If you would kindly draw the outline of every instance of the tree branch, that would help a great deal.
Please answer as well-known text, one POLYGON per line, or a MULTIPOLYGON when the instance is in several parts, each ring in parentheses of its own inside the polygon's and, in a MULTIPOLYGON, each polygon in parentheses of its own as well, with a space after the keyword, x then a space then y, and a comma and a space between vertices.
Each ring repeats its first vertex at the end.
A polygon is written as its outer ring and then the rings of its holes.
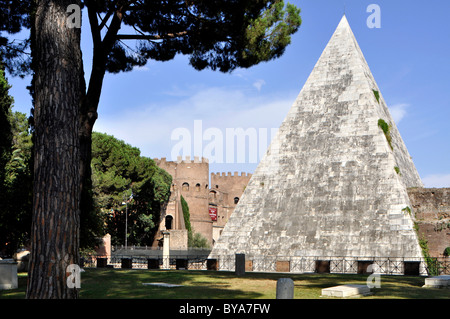
POLYGON ((118 34, 116 39, 125 40, 160 40, 169 39, 186 36, 190 32, 186 31, 182 31, 182 32, 173 33, 169 33, 164 35, 142 35, 144 34, 136 35, 118 34))
POLYGON ((90 2, 92 1, 88 1, 87 0, 86 5, 88 9, 88 16, 93 40, 94 50, 99 47, 100 44, 101 46, 101 37, 100 30, 98 24, 98 20, 96 14, 97 10, 96 5, 90 2))
POLYGON ((109 19, 113 13, 115 11, 111 10, 110 11, 109 10, 103 19, 102 19, 101 23, 98 28, 100 32, 106 24, 109 19))

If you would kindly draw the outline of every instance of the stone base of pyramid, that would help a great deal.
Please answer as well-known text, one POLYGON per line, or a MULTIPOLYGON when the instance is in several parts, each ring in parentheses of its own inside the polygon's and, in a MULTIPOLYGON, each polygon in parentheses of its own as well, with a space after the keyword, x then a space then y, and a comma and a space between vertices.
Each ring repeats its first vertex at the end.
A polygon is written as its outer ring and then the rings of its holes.
MULTIPOLYGON (((374 272, 382 274, 393 275, 402 275, 427 276, 426 264, 422 257, 414 258, 392 257, 334 257, 326 256, 322 257, 278 256, 259 256, 245 255, 245 272, 268 272, 301 273, 314 273, 357 274, 369 274, 374 272)), ((235 271, 235 255, 222 255, 213 257, 217 260, 219 270, 228 271, 235 271)))

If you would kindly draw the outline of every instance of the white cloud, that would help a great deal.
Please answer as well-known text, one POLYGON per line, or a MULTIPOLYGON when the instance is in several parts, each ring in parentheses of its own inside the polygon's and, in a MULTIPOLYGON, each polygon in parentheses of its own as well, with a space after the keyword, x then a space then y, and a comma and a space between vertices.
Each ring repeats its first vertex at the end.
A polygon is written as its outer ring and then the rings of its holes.
POLYGON ((389 110, 396 124, 397 124, 405 117, 407 112, 406 109, 411 105, 404 103, 399 103, 401 104, 396 104, 389 107, 389 110))
MULTIPOLYGON (((166 157, 170 160, 172 147, 179 142, 171 140, 171 133, 178 128, 186 128, 194 140, 194 120, 201 120, 203 132, 210 128, 218 128, 225 137, 226 128, 254 128, 258 131, 262 128, 270 129, 278 128, 289 110, 296 96, 295 92, 277 96, 256 94, 253 89, 253 94, 247 89, 215 87, 192 90, 189 95, 184 96, 180 95, 178 101, 170 103, 166 101, 133 107, 124 108, 121 114, 116 114, 112 116, 100 116, 95 125, 94 130, 98 132, 104 132, 112 135, 140 149, 143 156, 152 157, 166 157)), ((204 148, 208 141, 203 141, 204 148)), ((192 149, 192 155, 200 155, 194 154, 192 149)))
POLYGON ((140 72, 145 71, 143 72, 148 71, 150 70, 149 67, 145 66, 134 66, 133 69, 133 71, 142 71, 140 72))
POLYGON ((262 86, 266 84, 266 82, 264 80, 260 79, 256 81, 253 84, 254 87, 259 91, 261 91, 262 86))
POLYGON ((431 175, 428 175, 423 178, 422 179, 423 182, 425 187, 431 188, 435 188, 450 187, 450 174, 435 174, 431 175))

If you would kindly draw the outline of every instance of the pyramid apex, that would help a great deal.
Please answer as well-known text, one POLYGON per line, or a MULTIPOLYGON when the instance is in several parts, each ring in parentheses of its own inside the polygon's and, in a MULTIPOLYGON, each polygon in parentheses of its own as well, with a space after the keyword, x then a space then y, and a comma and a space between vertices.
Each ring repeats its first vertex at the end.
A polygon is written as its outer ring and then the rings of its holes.
POLYGON ((344 14, 341 19, 338 25, 337 29, 344 28, 350 28, 350 26, 345 14, 344 14))

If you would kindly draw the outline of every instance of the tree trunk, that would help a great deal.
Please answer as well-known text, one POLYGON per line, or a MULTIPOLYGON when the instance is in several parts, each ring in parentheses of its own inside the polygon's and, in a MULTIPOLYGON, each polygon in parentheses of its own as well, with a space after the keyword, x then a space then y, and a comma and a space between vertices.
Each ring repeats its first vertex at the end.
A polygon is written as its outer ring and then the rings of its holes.
POLYGON ((27 298, 77 298, 77 289, 69 288, 66 281, 69 274, 65 272, 68 265, 78 263, 81 182, 80 181, 80 163, 79 110, 85 90, 80 41, 81 30, 77 28, 70 28, 67 23, 67 7, 72 4, 80 5, 80 0, 38 0, 34 25, 35 31, 34 40, 34 111, 35 133, 33 212, 31 257, 28 281, 27 298))
POLYGON ((123 16, 122 12, 126 9, 128 3, 118 3, 118 8, 112 15, 112 19, 107 32, 103 40, 102 40, 97 16, 98 8, 95 1, 85 1, 86 8, 87 7, 93 42, 93 60, 91 73, 87 92, 83 99, 80 110, 80 129, 79 133, 80 139, 80 156, 81 160, 80 175, 80 181, 82 185, 81 198, 81 221, 84 228, 82 235, 84 242, 93 240, 90 232, 91 222, 95 223, 95 217, 90 214, 95 214, 93 205, 92 192, 92 181, 91 177, 92 173, 91 167, 92 149, 92 133, 94 125, 98 117, 97 111, 106 70, 106 62, 109 54, 116 41, 116 37, 121 25, 123 16))

